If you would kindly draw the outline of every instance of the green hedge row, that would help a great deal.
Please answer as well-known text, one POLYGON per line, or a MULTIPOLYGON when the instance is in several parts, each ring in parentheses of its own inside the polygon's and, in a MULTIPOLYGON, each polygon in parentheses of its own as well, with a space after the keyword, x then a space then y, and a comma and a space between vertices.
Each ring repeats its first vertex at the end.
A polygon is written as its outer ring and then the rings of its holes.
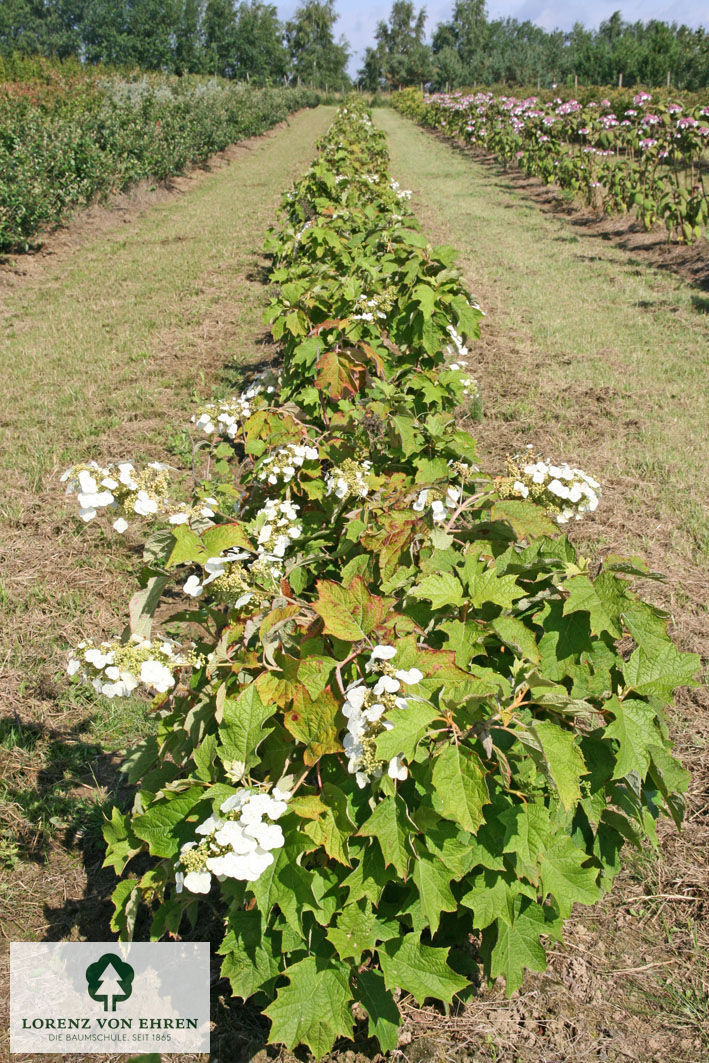
POLYGON ((305 89, 254 89, 213 80, 152 78, 135 81, 112 79, 58 86, 52 91, 37 92, 34 86, 6 86, 0 93, 0 251, 24 250, 41 229, 61 222, 72 209, 126 188, 141 178, 162 180, 246 137, 260 134, 299 108, 318 104, 317 94, 305 89))

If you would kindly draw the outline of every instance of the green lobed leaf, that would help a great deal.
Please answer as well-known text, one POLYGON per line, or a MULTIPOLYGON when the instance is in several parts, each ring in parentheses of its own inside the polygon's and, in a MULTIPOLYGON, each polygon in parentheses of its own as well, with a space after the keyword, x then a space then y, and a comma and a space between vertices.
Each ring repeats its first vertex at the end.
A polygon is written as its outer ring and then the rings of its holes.
POLYGON ((410 834, 411 826, 403 800, 396 794, 386 797, 378 803, 373 812, 358 832, 359 836, 371 836, 378 841, 386 866, 392 865, 403 878, 407 877, 409 863, 413 854, 410 844, 410 834))
POLYGON ((157 801, 142 814, 134 817, 132 827, 136 836, 147 842, 151 853, 160 857, 171 857, 176 855, 180 846, 180 840, 176 829, 185 819, 189 813, 205 796, 205 789, 201 787, 191 787, 188 791, 157 801))
POLYGON ((237 697, 226 696, 224 700, 222 721, 218 732, 221 745, 219 753, 223 761, 243 764, 242 774, 249 772, 258 761, 258 746, 274 728, 263 726, 276 713, 276 706, 263 704, 255 685, 251 683, 240 692, 237 697))
POLYGON ((494 978, 501 976, 505 979, 507 996, 510 997, 522 984, 525 969, 536 971, 545 971, 547 964, 545 951, 539 940, 541 935, 547 931, 547 925, 543 911, 538 905, 525 902, 520 898, 515 905, 515 912, 511 924, 502 919, 497 919, 497 938, 490 957, 490 975, 494 978))
POLYGON ((364 970, 357 973, 355 995, 362 1005, 367 1015, 369 1034, 378 1040, 382 1052, 387 1053, 393 1051, 397 1045, 399 1028, 401 1024, 401 1016, 393 996, 386 988, 383 976, 374 970, 364 970))
POLYGON ((540 867, 542 887, 545 893, 551 894, 556 901, 562 918, 568 917, 575 902, 591 905, 602 896, 597 883, 597 868, 581 866, 588 860, 588 854, 576 846, 570 837, 563 835, 555 841, 553 845, 542 852, 540 858, 540 867))
POLYGON ((452 970, 447 963, 449 948, 433 948, 421 943, 417 935, 410 933, 397 941, 386 942, 377 949, 387 990, 393 991, 399 988, 411 994, 420 1005, 427 997, 450 1003, 454 995, 467 987, 469 981, 452 970))
POLYGON ((434 803, 441 814, 459 824, 465 829, 475 834, 483 821, 483 808, 490 800, 484 766, 476 753, 465 746, 450 744, 435 758, 432 776, 434 791, 434 803))
POLYGON ((422 912, 433 934, 438 929, 441 913, 455 911, 457 907, 457 902, 450 888, 451 874, 444 863, 423 850, 414 862, 412 877, 418 892, 422 912))
POLYGON ((412 595, 418 598, 430 600, 433 609, 439 609, 448 606, 461 606, 464 602, 463 589, 459 581, 453 573, 445 572, 426 576, 411 590, 412 595))
POLYGON ((338 1036, 350 1037, 354 1023, 351 1010, 353 1000, 344 967, 327 966, 325 961, 318 962, 317 957, 309 956, 283 971, 290 983, 279 989, 275 999, 263 1012, 272 1022, 268 1041, 272 1044, 283 1043, 289 1050, 300 1044, 308 1045, 317 1059, 327 1053, 338 1036))
POLYGON ((549 773, 555 785, 562 805, 567 810, 571 810, 581 796, 580 781, 583 775, 587 773, 587 768, 582 754, 577 744, 574 733, 559 726, 551 721, 536 720, 532 729, 540 742, 549 773))
POLYGON ((377 736, 376 743, 377 756, 384 760, 390 760, 393 756, 402 755, 408 761, 413 759, 417 745, 429 726, 440 714, 430 703, 410 699, 405 709, 395 708, 388 711, 386 718, 393 726, 391 730, 384 731, 377 736))

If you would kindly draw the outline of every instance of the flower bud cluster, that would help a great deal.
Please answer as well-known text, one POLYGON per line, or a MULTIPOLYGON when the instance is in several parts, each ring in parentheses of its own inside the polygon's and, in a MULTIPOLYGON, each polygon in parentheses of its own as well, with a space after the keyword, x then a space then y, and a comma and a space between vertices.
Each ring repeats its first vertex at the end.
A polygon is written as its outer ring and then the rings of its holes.
POLYGON ((70 657, 67 666, 67 671, 70 676, 77 674, 85 681, 90 682, 95 690, 109 698, 130 696, 141 685, 156 693, 167 693, 175 684, 174 673, 182 668, 192 667, 199 662, 196 654, 180 652, 175 643, 166 639, 152 641, 133 634, 127 642, 102 642, 98 647, 90 639, 80 642, 70 657))
POLYGON ((266 404, 268 397, 276 394, 279 382, 278 373, 268 370, 254 377, 254 382, 241 394, 230 399, 205 405, 191 418, 191 422, 207 435, 223 436, 233 440, 238 433, 241 424, 250 417, 257 407, 266 404))
POLYGON ((599 504, 600 484, 585 472, 566 463, 554 464, 548 459, 543 462, 530 453, 526 455, 517 455, 508 461, 509 476, 500 482, 500 492, 503 497, 529 498, 545 506, 552 512, 557 523, 564 524, 573 518, 580 521, 585 513, 595 511, 599 504))
POLYGON ((372 462, 368 460, 357 462, 351 459, 345 459, 341 466, 335 466, 326 474, 325 481, 327 495, 334 494, 338 499, 343 499, 349 496, 364 498, 368 495, 370 489, 369 478, 372 462))
POLYGON ((219 814, 212 814, 194 830, 203 840, 183 844, 175 869, 176 892, 180 894, 185 887, 190 893, 209 894, 213 874, 220 881, 229 878, 253 882, 274 862, 273 852, 285 845, 281 827, 274 822, 286 812, 290 793, 274 787, 270 794, 250 788, 242 788, 222 802, 219 814))
POLYGON ((404 695, 405 686, 418 684, 424 676, 418 668, 396 669, 390 663, 397 653, 395 646, 376 645, 365 668, 368 673, 376 672, 380 675, 372 687, 360 679, 348 686, 342 712, 347 720, 347 731, 343 740, 343 746, 348 758, 348 771, 355 776, 358 785, 361 789, 373 778, 380 778, 386 766, 388 775, 394 779, 402 781, 408 777, 408 770, 399 754, 387 761, 381 760, 376 751, 376 739, 383 731, 393 729, 393 724, 386 719, 386 712, 394 708, 407 709, 409 700, 404 695))
POLYGON ((440 490, 425 487, 419 494, 412 507, 415 512, 424 512, 430 509, 434 523, 442 523, 450 511, 456 509, 462 498, 462 490, 458 487, 449 484, 444 495, 440 490))
POLYGON ((256 474, 259 479, 275 486, 280 480, 283 484, 290 482, 296 474, 296 470, 308 462, 318 461, 319 455, 317 447, 299 444, 289 444, 280 448, 274 454, 263 458, 256 474))
POLYGON ((210 597, 226 602, 236 609, 249 603, 253 596, 253 590, 248 581, 247 572, 241 562, 251 558, 251 554, 246 551, 231 548, 217 556, 211 557, 203 564, 207 576, 201 579, 196 575, 189 576, 183 587, 184 593, 191 597, 197 598, 203 594, 205 587, 211 584, 210 597))
POLYGON ((153 462, 139 472, 131 462, 110 463, 104 467, 93 461, 89 463, 75 465, 66 470, 61 478, 61 482, 66 483, 66 495, 76 494, 79 507, 79 515, 84 522, 92 521, 101 509, 110 510, 116 517, 112 526, 119 533, 125 532, 129 525, 126 518, 134 515, 149 516, 169 513, 172 507, 168 499, 169 484, 168 467, 160 462, 153 462))

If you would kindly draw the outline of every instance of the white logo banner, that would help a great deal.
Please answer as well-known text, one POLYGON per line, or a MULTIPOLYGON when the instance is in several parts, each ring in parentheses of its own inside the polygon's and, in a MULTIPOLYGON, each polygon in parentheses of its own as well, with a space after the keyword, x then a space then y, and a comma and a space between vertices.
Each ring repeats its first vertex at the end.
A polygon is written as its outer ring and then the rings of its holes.
POLYGON ((90 1053, 138 1055, 150 1053, 209 1053, 210 980, 209 943, 72 942, 68 943, 12 943, 10 947, 10 969, 11 1053, 85 1054, 90 1053))

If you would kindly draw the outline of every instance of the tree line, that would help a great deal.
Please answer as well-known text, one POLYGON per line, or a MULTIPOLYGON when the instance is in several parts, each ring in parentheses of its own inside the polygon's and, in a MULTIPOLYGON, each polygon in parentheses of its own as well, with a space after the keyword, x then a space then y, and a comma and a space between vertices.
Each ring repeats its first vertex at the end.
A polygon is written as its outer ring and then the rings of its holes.
MULTIPOLYGON (((338 90, 348 87, 349 44, 342 38, 335 40, 336 0, 303 0, 291 19, 281 22, 275 4, 255 0, 0 0, 0 54, 47 55, 121 67, 140 67, 171 72, 212 74, 260 83, 301 83, 338 90)), ((367 48, 357 82, 368 91, 422 84, 438 89, 500 84, 551 87, 556 84, 611 85, 665 85, 668 79, 676 88, 698 90, 709 85, 709 32, 657 20, 629 23, 617 11, 594 30, 577 23, 570 31, 547 31, 527 20, 489 18, 485 0, 455 0, 449 20, 439 23, 427 41, 425 7, 417 10, 412 0, 394 0, 388 19, 378 22, 372 46, 367 48)))
POLYGON ((333 0, 303 0, 291 20, 281 22, 275 5, 257 0, 149 0, 0 0, 0 54, 43 55, 64 59, 75 57, 86 63, 164 71, 180 75, 187 73, 212 74, 262 85, 279 83, 306 84, 322 89, 344 90, 351 83, 346 71, 350 48, 344 40, 335 40, 334 29, 337 18, 333 0))
POLYGON ((630 23, 623 20, 618 10, 595 31, 578 23, 569 31, 547 31, 533 23, 512 18, 489 19, 485 0, 455 0, 450 20, 437 24, 430 45, 425 40, 425 8, 418 10, 409 0, 395 0, 388 21, 380 21, 375 32, 375 44, 366 51, 360 79, 366 89, 425 84, 435 89, 481 86, 500 84, 551 87, 556 84, 610 85, 614 84, 660 86, 669 83, 680 89, 697 90, 709 86, 709 32, 657 20, 630 23))

